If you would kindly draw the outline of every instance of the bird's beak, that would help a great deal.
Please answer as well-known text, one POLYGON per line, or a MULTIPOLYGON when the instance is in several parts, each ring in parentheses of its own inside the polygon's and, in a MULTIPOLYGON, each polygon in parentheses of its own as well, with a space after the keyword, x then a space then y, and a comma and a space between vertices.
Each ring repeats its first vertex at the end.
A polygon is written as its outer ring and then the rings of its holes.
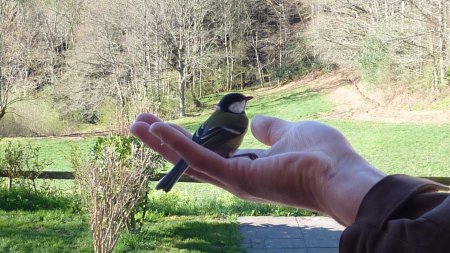
POLYGON ((245 99, 246 101, 250 100, 254 98, 253 96, 246 96, 245 99))

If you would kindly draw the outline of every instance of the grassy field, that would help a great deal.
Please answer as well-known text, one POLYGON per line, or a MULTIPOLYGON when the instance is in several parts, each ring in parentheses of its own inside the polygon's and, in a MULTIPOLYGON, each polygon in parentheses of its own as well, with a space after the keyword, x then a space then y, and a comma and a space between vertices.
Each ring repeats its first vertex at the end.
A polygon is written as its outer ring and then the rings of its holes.
POLYGON ((344 133, 357 151, 363 155, 368 161, 380 169, 389 174, 402 173, 417 176, 437 176, 450 177, 450 144, 450 125, 414 124, 389 124, 365 122, 335 121, 328 122, 329 123, 344 133))
POLYGON ((46 170, 59 171, 72 171, 70 160, 71 152, 71 147, 74 146, 83 153, 87 155, 90 149, 94 144, 97 138, 95 137, 88 138, 5 138, 0 141, 0 147, 8 142, 20 142, 24 144, 29 143, 34 146, 40 146, 40 153, 41 157, 47 159, 53 163, 46 170))
MULTIPOLYGON (((123 233, 116 246, 115 252, 243 252, 240 245, 240 238, 236 218, 232 217, 220 219, 210 216, 161 216, 152 214, 145 223, 141 233, 123 233)), ((93 252, 92 240, 89 232, 87 215, 75 214, 65 210, 41 210, 36 212, 22 211, 0 211, 0 252, 33 252, 38 253, 61 252, 93 252)))
MULTIPOLYGON (((381 123, 341 120, 331 120, 323 116, 329 114, 333 108, 333 104, 326 95, 315 92, 309 89, 300 88, 276 93, 259 95, 249 103, 247 110, 250 118, 257 114, 279 117, 291 121, 310 119, 322 121, 342 131, 348 138, 354 147, 370 162, 388 174, 403 173, 418 176, 450 176, 450 159, 446 154, 450 154, 450 145, 446 145, 450 140, 450 125, 424 124, 407 124, 381 123)), ((96 138, 81 139, 37 138, 5 138, 0 142, 0 146, 8 141, 16 141, 29 142, 40 146, 42 156, 54 162, 48 170, 71 170, 69 158, 71 146, 75 146, 83 153, 87 155, 96 138)), ((216 94, 203 98, 202 102, 205 106, 205 110, 195 113, 191 116, 173 121, 193 132, 208 116, 221 94, 216 94)), ((265 148, 262 144, 255 140, 251 134, 247 134, 242 147, 249 148, 265 148)))
POLYGON ((67 211, 55 210, 41 210, 32 212, 28 211, 0 211, 0 252, 92 252, 91 240, 86 218, 77 214, 73 214, 67 211))

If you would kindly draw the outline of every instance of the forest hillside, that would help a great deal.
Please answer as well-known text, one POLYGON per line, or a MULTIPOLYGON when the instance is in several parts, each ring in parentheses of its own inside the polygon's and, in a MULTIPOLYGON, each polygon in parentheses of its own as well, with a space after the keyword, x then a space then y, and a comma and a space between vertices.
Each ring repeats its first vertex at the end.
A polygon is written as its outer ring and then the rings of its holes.
MULTIPOLYGON (((355 91, 364 98, 360 107, 381 106, 381 111, 398 108, 403 111, 434 110, 448 111, 450 75, 448 68, 450 9, 450 2, 443 0, 373 0, 369 1, 307 0, 166 0, 0 0, 0 136, 28 136, 57 135, 87 131, 101 131, 114 127, 111 122, 129 122, 140 111, 152 112, 166 119, 173 119, 196 111, 203 107, 201 98, 207 95, 234 90, 262 89, 275 91, 312 79, 345 73, 355 91)), ((335 95, 335 100, 352 102, 351 94, 340 89, 335 95)))

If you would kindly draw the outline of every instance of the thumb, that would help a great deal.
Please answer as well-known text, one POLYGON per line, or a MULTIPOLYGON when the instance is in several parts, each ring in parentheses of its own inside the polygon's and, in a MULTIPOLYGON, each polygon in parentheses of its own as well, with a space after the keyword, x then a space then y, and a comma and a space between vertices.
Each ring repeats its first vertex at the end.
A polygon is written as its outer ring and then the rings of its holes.
POLYGON ((285 121, 274 117, 270 117, 258 115, 253 118, 251 126, 251 130, 255 138, 261 142, 266 145, 271 146, 279 140, 286 131, 287 131, 291 124, 291 122, 285 121))

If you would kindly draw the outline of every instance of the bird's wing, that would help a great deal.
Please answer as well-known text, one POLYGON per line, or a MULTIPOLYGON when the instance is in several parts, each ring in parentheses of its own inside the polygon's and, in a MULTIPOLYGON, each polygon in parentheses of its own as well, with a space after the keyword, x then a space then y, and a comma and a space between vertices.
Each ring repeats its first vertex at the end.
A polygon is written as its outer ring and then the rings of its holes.
POLYGON ((243 134, 246 129, 241 127, 231 126, 220 126, 211 128, 207 128, 204 124, 194 133, 192 140, 209 149, 214 150, 218 147, 222 145, 226 142, 243 134))

